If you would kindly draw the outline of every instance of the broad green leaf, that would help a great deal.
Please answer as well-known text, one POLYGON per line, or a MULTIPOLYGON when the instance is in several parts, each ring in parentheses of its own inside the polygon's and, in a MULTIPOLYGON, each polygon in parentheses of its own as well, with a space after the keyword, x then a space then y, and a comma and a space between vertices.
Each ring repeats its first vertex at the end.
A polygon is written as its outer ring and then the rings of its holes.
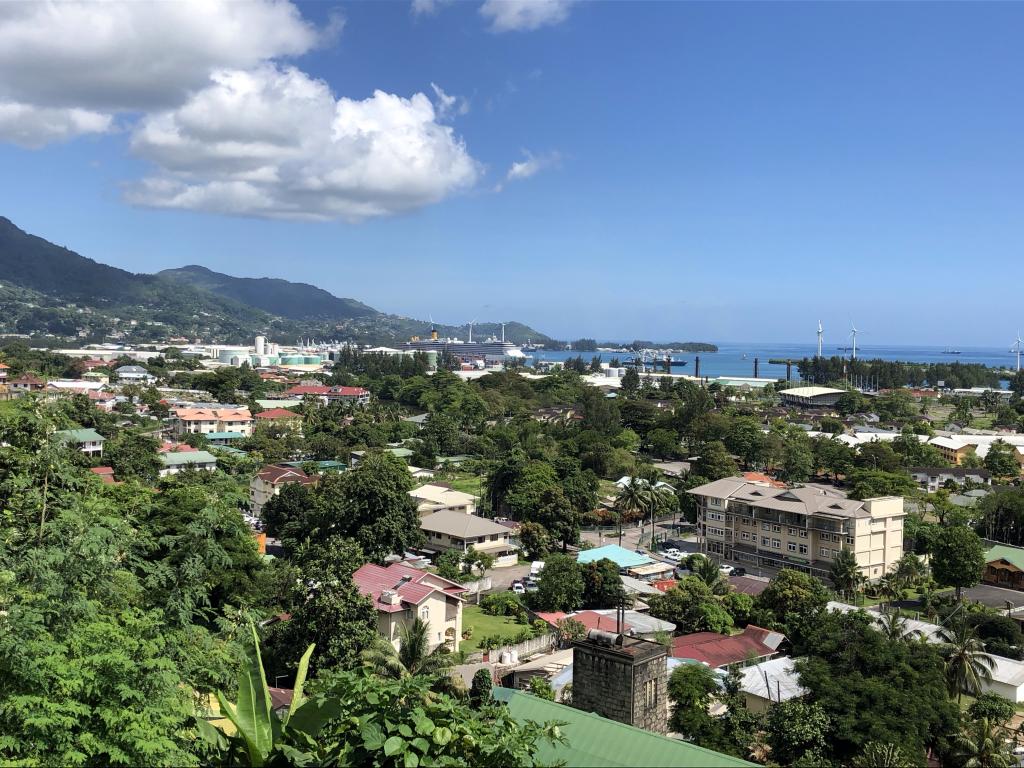
POLYGON ((294 731, 298 731, 311 737, 315 737, 327 722, 340 716, 342 707, 342 703, 338 700, 317 698, 308 700, 295 712, 289 723, 289 728, 294 731))
POLYGON ((443 746, 449 743, 452 738, 452 731, 448 728, 443 726, 436 728, 433 732, 433 741, 438 745, 443 746))
POLYGON ((416 768, 419 764, 419 757, 416 752, 408 751, 404 755, 404 764, 405 768, 416 768))
POLYGON ((239 689, 237 702, 235 706, 237 722, 235 723, 246 742, 251 764, 255 766, 262 766, 273 745, 271 718, 275 717, 273 712, 259 648, 259 640, 254 626, 250 625, 252 640, 252 647, 246 655, 242 674, 239 679, 239 689))
POLYGON ((289 710, 284 720, 284 725, 287 726, 292 716, 305 701, 303 693, 304 682, 307 674, 310 659, 316 644, 311 644, 301 658, 293 691, 293 696, 289 710))
POLYGON ((392 736, 384 742, 384 751, 385 755, 390 757, 402 751, 406 748, 406 744, 405 740, 398 736, 392 736))
POLYGON ((375 723, 368 723, 361 728, 360 734, 363 740, 363 744, 366 749, 370 751, 375 751, 380 750, 384 743, 384 734, 381 728, 375 723))
POLYGON ((205 719, 196 717, 196 721, 198 735, 206 742, 222 750, 226 749, 228 740, 224 733, 205 719))
POLYGON ((433 721, 425 717, 421 717, 416 723, 416 732, 425 736, 429 736, 434 731, 436 727, 433 721))
POLYGON ((411 738, 413 734, 412 730, 407 724, 403 723, 399 725, 398 731, 401 735, 407 738, 411 738))
POLYGON ((418 738, 413 739, 412 744, 416 749, 425 754, 429 750, 430 746, 429 742, 425 739, 421 737, 416 737, 418 738))

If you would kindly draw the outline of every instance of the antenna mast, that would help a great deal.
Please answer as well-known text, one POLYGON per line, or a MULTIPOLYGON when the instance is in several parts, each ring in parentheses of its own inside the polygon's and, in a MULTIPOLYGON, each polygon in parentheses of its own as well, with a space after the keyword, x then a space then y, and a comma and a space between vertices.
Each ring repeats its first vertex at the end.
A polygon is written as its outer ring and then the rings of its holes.
POLYGON ((818 323, 817 334, 817 357, 820 358, 822 357, 822 351, 823 329, 820 319, 818 323))

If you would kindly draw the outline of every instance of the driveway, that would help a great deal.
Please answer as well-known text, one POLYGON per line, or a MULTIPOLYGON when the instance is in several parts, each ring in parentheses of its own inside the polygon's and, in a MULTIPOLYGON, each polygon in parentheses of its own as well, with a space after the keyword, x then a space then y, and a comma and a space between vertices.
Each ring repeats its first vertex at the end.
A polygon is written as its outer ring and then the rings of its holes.
POLYGON ((986 585, 979 585, 964 590, 964 595, 970 599, 981 603, 989 607, 1003 610, 1007 608, 1006 602, 1012 603, 1012 607, 1024 606, 1024 591, 1015 590, 986 585))

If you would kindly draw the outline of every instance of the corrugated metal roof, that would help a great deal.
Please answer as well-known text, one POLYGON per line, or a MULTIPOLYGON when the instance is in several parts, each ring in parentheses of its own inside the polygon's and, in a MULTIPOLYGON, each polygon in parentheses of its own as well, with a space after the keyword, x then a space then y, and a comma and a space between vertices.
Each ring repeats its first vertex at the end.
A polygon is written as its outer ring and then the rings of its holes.
POLYGON ((528 720, 537 722, 558 721, 564 724, 560 728, 567 741, 562 744, 540 743, 537 758, 541 764, 561 763, 569 768, 584 766, 599 768, 618 766, 629 767, 641 765, 657 768, 725 768, 754 765, 741 759, 708 750, 687 742, 672 739, 519 691, 505 688, 494 688, 493 693, 495 699, 507 705, 513 717, 520 722, 528 720))
POLYGON ((654 561, 645 555, 637 553, 614 544, 580 551, 577 559, 579 563, 584 564, 604 559, 609 559, 622 569, 650 564, 654 561))

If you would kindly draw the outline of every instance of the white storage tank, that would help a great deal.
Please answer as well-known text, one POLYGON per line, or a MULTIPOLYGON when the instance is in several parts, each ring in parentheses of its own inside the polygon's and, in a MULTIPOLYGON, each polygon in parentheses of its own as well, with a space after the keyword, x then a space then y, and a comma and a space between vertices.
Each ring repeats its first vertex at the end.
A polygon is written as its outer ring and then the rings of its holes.
POLYGON ((508 651, 501 651, 499 658, 499 662, 501 665, 508 666, 511 660, 511 657, 508 651))

